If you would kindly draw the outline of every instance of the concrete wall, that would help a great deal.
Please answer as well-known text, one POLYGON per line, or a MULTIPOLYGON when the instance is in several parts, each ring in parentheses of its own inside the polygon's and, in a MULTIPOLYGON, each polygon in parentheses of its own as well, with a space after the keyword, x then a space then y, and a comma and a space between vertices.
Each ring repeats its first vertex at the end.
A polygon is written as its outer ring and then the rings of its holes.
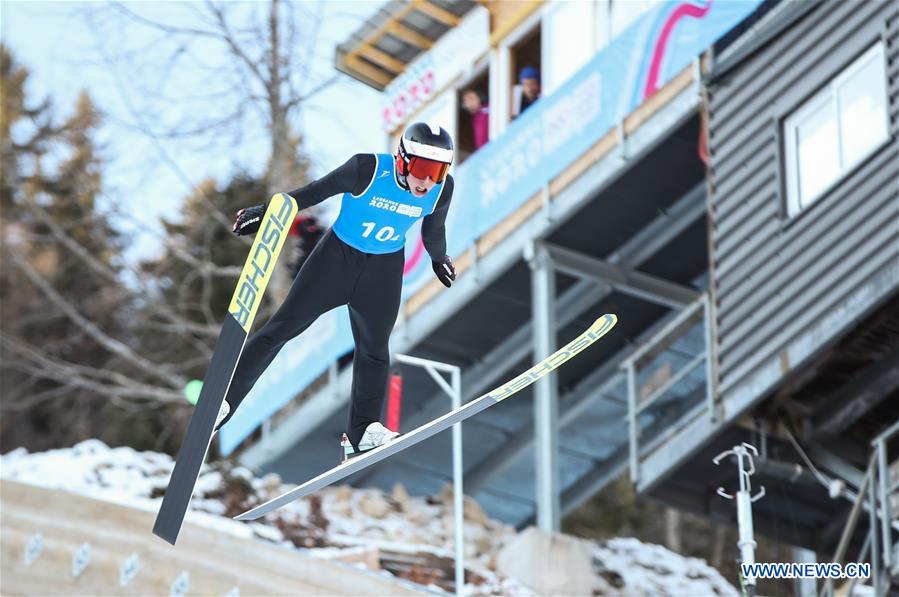
POLYGON ((2 561, 0 568, 0 594, 10 595, 170 595, 174 584, 184 571, 188 573, 187 595, 227 595, 235 588, 243 595, 409 595, 426 593, 420 587, 392 577, 360 569, 345 563, 313 558, 292 550, 188 523, 183 528, 175 548, 151 534, 155 512, 139 510, 74 494, 3 480, 0 484, 0 546, 2 561), (73 576, 73 557, 85 543, 91 545, 88 565, 78 577, 73 576), (139 570, 125 587, 120 582, 121 566, 135 553, 139 560, 139 570), (30 539, 40 532, 44 547, 31 564, 26 564, 26 548, 30 539))

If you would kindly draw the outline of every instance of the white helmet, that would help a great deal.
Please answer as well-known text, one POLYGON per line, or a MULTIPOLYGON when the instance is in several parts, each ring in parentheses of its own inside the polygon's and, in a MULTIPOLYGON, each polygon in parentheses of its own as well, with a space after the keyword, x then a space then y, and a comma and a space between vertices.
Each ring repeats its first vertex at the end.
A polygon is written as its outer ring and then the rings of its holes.
POLYGON ((430 178, 436 183, 441 183, 445 179, 449 166, 453 163, 454 151, 452 137, 445 129, 436 125, 432 125, 422 122, 416 122, 407 127, 400 139, 396 156, 396 166, 400 181, 408 189, 406 178, 410 173, 417 178, 430 178))

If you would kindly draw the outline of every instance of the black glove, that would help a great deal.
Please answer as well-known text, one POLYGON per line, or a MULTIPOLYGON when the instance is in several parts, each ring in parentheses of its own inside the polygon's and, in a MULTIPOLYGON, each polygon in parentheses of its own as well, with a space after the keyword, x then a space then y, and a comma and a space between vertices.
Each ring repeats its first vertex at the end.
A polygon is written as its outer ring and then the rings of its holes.
POLYGON ((448 288, 451 287, 452 283, 456 278, 456 274, 454 266, 450 257, 446 255, 443 261, 432 261, 432 267, 437 277, 444 286, 448 288))
POLYGON ((242 209, 237 212, 234 225, 232 229, 235 234, 241 236, 254 233, 258 230, 265 212, 265 204, 258 205, 242 209))

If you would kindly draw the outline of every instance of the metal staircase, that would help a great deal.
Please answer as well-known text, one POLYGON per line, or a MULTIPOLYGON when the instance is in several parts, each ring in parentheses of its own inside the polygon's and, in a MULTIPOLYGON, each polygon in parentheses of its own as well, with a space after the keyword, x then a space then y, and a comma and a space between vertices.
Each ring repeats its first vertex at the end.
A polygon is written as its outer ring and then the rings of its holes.
MULTIPOLYGON (((833 561, 840 564, 846 559, 849 542, 854 533, 863 510, 867 510, 869 526, 862 548, 855 562, 871 562, 871 586, 877 596, 896 594, 899 589, 899 460, 895 453, 892 467, 889 458, 889 440, 899 433, 899 420, 871 442, 872 449, 866 473, 842 534, 833 561)), ((833 581, 828 581, 821 592, 821 597, 833 597, 835 593, 833 581)), ((848 587, 848 596, 853 595, 857 581, 853 580, 848 587)))

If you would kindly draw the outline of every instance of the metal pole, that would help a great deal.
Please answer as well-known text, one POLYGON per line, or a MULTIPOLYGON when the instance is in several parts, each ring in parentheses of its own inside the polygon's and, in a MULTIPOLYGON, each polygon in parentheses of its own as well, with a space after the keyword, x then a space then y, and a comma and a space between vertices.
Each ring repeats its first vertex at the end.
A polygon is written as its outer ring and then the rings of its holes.
POLYGON ((262 438, 261 443, 265 452, 270 454, 272 452, 271 443, 271 418, 266 418, 262 426, 262 438))
MULTIPOLYGON (((755 546, 751 502, 749 491, 745 489, 741 489, 737 495, 737 505, 739 538, 738 545, 741 555, 741 563, 751 565, 755 563, 754 556, 755 546)), ((746 584, 749 589, 750 594, 754 593, 756 581, 754 577, 750 576, 746 578, 746 584)))
MULTIPOLYGON (((456 549, 455 578, 456 594, 462 596, 465 583, 464 550, 464 523, 462 441, 462 425, 460 421, 453 426, 453 463, 455 514, 455 545, 456 549)), ((461 391, 460 372, 457 367, 451 374, 452 394, 452 407, 455 411, 461 407, 461 391)))
MULTIPOLYGON (((434 370, 449 373, 451 374, 459 370, 458 366, 404 354, 395 354, 393 359, 397 362, 418 366, 426 369, 429 367, 434 370)), ((445 388, 444 389, 450 394, 452 393, 445 388)))
POLYGON ((630 470, 631 482, 635 485, 638 481, 639 476, 638 465, 638 457, 639 453, 638 444, 639 435, 637 425, 638 419, 637 415, 636 382, 636 378, 635 365, 634 361, 628 361, 627 366, 628 398, 628 414, 630 470))
POLYGON ((705 346, 706 368, 706 389, 707 407, 709 411, 710 420, 717 423, 717 415, 715 403, 715 382, 714 377, 716 364, 714 360, 712 347, 714 341, 711 320, 711 312, 710 297, 707 292, 702 298, 703 312, 703 321, 705 346))
MULTIPOLYGON (((860 553, 856 562, 864 562, 870 548, 871 540, 870 533, 866 538, 860 553)), ((857 577, 852 580, 846 597, 853 597, 856 584, 857 584, 858 579, 857 577)), ((831 583, 829 596, 833 596, 832 584, 831 583)))
POLYGON ((329 365, 328 376, 328 384, 331 395, 334 400, 339 400, 342 398, 339 394, 338 389, 338 382, 339 372, 337 359, 329 365))
MULTIPOLYGON (((794 578, 794 594, 798 597, 817 597, 817 583, 815 578, 794 578)), ((816 561, 816 553, 812 550, 793 546, 793 561, 799 563, 810 563, 814 564, 816 561)))
MULTIPOLYGON (((461 596, 463 592, 465 579, 464 544, 464 508, 463 477, 462 431, 461 422, 453 425, 452 430, 454 509, 455 572, 456 594, 461 596)), ((461 372, 459 367, 440 362, 402 354, 396 354, 393 361, 423 368, 431 376, 441 389, 451 397, 451 407, 454 411, 461 408, 462 395, 461 390, 461 372), (437 371, 449 372, 451 379, 449 385, 437 371)))
POLYGON ((881 516, 882 544, 884 548, 883 562, 887 577, 892 567, 892 547, 893 543, 891 539, 890 521, 892 520, 888 493, 889 473, 887 462, 887 457, 886 442, 885 438, 881 438, 877 441, 876 448, 880 500, 882 509, 881 516))
MULTIPOLYGON (((560 527, 560 502, 559 498, 557 429, 558 409, 556 390, 556 375, 552 373, 535 383, 535 403, 534 407, 537 522, 539 528, 548 531, 558 531, 560 527)), ((538 361, 552 354, 556 350, 555 289, 555 274, 549 253, 544 245, 536 242, 533 257, 530 261, 532 284, 532 311, 534 335, 534 360, 538 361)))
MULTIPOLYGON (((850 542, 851 537, 855 530, 868 489, 868 485, 875 465, 873 459, 869 463, 867 470, 860 487, 846 524, 841 535, 835 554, 832 561, 835 563, 842 563, 850 542)), ((833 595, 833 580, 829 578, 825 582, 825 586, 821 594, 833 595)))
POLYGON ((877 528, 877 501, 876 497, 877 477, 877 469, 876 464, 872 461, 871 466, 872 470, 871 489, 868 496, 869 500, 869 535, 871 542, 872 585, 875 595, 879 595, 879 589, 880 549, 877 528))
MULTIPOLYGON (((736 500, 739 536, 738 546, 740 550, 742 564, 750 565, 755 563, 754 556, 755 546, 751 504, 765 495, 765 489, 761 488, 758 494, 751 496, 751 485, 750 476, 755 473, 753 455, 757 456, 758 452, 755 447, 746 442, 720 454, 713 459, 714 464, 718 465, 723 458, 732 454, 736 459, 738 464, 740 489, 735 495, 727 494, 721 486, 716 492, 725 499, 736 500)), ((750 597, 754 597, 756 593, 756 579, 752 576, 745 577, 746 591, 750 597)))

